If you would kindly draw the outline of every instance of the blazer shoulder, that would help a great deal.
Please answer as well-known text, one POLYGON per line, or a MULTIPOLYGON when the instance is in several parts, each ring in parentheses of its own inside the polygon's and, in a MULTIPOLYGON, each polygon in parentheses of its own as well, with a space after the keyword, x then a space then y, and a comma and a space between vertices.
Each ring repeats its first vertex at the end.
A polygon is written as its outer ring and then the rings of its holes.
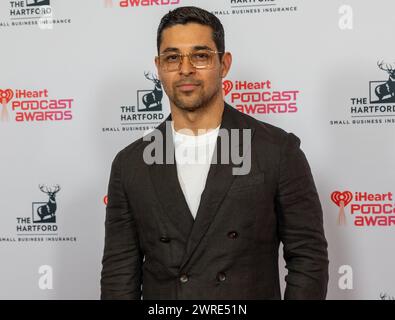
POLYGON ((117 163, 121 165, 122 167, 126 162, 128 166, 135 164, 136 164, 140 161, 137 161, 142 158, 143 150, 146 143, 143 139, 143 137, 141 137, 128 145, 119 151, 116 155, 113 161, 113 163, 117 163))

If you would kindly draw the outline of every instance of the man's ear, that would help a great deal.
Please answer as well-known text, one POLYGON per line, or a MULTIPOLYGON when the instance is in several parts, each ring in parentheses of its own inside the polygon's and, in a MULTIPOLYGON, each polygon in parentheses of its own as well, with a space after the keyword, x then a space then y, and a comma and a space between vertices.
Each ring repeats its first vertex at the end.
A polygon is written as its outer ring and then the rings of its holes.
POLYGON ((225 78, 229 71, 231 67, 232 63, 232 54, 229 52, 225 52, 222 58, 221 67, 221 77, 224 78, 225 78))
POLYGON ((154 60, 157 70, 159 71, 159 57, 156 56, 154 60))
POLYGON ((161 78, 159 70, 160 70, 159 59, 159 57, 155 57, 154 61, 156 66, 158 79, 161 81, 161 78))

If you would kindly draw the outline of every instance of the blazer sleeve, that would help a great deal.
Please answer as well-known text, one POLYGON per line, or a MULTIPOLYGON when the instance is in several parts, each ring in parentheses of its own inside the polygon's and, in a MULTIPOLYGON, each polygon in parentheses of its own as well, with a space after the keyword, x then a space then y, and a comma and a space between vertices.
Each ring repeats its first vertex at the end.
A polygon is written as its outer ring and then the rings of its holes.
POLYGON ((141 300, 141 278, 142 256, 139 244, 136 223, 126 195, 124 191, 121 178, 122 177, 121 152, 115 158, 112 164, 108 189, 108 201, 106 210, 105 229, 105 240, 104 251, 102 261, 101 284, 101 299, 126 299, 141 300))
POLYGON ((310 167, 304 153, 300 148, 300 139, 291 133, 289 133, 282 148, 279 169, 279 180, 276 201, 276 209, 278 216, 278 226, 280 239, 283 244, 283 251, 288 273, 286 277, 285 299, 326 299, 328 276, 328 262, 327 244, 323 227, 323 212, 310 167))

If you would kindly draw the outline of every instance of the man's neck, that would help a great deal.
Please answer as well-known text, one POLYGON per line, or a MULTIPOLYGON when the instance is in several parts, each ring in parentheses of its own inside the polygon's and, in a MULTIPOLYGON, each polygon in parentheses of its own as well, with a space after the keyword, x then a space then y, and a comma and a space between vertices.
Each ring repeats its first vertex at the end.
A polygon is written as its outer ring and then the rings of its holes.
POLYGON ((216 102, 209 106, 201 108, 193 112, 189 112, 178 108, 175 106, 171 106, 171 111, 174 128, 177 131, 184 129, 187 129, 192 131, 195 136, 203 132, 198 130, 208 131, 216 128, 221 125, 223 110, 224 112, 224 102, 222 97, 221 101, 216 102))

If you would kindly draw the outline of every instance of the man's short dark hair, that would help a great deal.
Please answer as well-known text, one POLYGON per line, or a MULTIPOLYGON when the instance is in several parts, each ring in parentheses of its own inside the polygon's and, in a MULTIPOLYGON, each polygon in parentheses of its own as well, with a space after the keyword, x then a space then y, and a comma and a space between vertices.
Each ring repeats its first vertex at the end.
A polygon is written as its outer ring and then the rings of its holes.
MULTIPOLYGON (((184 25, 190 23, 196 23, 207 26, 211 27, 213 31, 212 35, 214 43, 215 43, 218 51, 223 52, 225 51, 225 42, 224 29, 222 24, 218 18, 213 14, 203 9, 197 7, 189 6, 179 7, 174 10, 170 11, 162 18, 158 28, 157 35, 157 49, 159 55, 159 50, 162 39, 162 34, 165 29, 176 25, 180 24, 184 25)), ((220 57, 223 57, 221 52, 220 57)))

